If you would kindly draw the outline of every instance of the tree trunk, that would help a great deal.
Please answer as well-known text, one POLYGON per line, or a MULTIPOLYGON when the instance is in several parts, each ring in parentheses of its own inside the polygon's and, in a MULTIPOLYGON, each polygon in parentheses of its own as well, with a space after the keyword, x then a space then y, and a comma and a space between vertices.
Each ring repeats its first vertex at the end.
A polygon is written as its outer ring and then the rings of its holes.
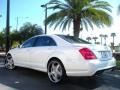
POLYGON ((95 40, 95 45, 96 43, 96 38, 95 40))
POLYGON ((73 33, 75 37, 79 37, 80 29, 80 19, 73 19, 73 33))
POLYGON ((114 48, 114 35, 113 37, 113 50, 114 48))
POLYGON ((101 46, 102 44, 102 36, 101 38, 101 46))
POLYGON ((106 45, 106 37, 105 39, 105 47, 106 45))
POLYGON ((113 37, 113 46, 114 44, 114 35, 113 37))

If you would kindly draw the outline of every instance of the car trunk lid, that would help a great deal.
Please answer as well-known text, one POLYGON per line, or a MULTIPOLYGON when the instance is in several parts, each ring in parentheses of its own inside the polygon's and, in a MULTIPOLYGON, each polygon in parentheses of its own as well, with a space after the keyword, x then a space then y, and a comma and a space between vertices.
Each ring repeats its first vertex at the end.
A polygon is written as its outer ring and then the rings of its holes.
POLYGON ((98 45, 92 44, 73 44, 75 47, 80 48, 84 47, 88 48, 93 51, 93 52, 99 60, 110 60, 112 57, 112 52, 109 46, 98 45))

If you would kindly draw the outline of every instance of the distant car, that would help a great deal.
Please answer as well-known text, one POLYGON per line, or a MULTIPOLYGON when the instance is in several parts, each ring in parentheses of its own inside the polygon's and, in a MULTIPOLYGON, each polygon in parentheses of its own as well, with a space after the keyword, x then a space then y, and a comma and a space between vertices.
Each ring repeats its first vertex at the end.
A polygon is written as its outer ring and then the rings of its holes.
POLYGON ((5 52, 5 48, 1 47, 0 48, 0 52, 5 52))
POLYGON ((51 82, 56 83, 58 83, 64 80, 66 76, 92 76, 98 73, 98 72, 113 68, 114 67, 116 66, 116 61, 112 55, 111 49, 107 46, 98 45, 92 44, 79 38, 73 36, 59 35, 39 35, 31 38, 26 41, 18 48, 13 49, 8 52, 6 56, 6 65, 5 63, 6 68, 10 69, 14 69, 15 66, 17 66, 29 68, 45 72, 47 73, 49 78, 51 82))

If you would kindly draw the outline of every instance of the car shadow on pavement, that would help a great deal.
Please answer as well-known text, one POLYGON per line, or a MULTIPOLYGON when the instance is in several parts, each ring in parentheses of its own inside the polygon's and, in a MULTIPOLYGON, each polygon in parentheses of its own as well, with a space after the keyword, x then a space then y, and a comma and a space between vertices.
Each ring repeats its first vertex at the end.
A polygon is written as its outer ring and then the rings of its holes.
POLYGON ((90 77, 78 77, 74 78, 76 77, 72 78, 71 79, 70 81, 71 85, 74 85, 86 88, 87 89, 92 90, 96 89, 95 90, 97 89, 98 90, 110 90, 108 89, 113 90, 120 90, 120 84, 119 86, 120 80, 120 75, 118 78, 118 75, 108 74, 110 73, 104 73, 104 74, 100 76, 90 77))
MULTIPOLYGON (((95 89, 99 90, 100 89, 104 90, 109 89, 113 90, 114 89, 119 90, 120 88, 120 84, 119 86, 120 80, 120 78, 118 78, 105 74, 100 77, 91 77, 93 78, 85 77, 71 77, 66 81, 64 83, 58 84, 52 84, 49 80, 46 73, 44 73, 37 71, 29 69, 18 67, 14 70, 8 70, 3 67, 0 67, 0 86, 3 86, 5 89, 5 87, 10 88, 12 88, 8 90, 91 90, 95 89)), ((1 88, 0 90, 2 90, 1 88)), ((5 90, 4 88, 3 90, 5 90)))

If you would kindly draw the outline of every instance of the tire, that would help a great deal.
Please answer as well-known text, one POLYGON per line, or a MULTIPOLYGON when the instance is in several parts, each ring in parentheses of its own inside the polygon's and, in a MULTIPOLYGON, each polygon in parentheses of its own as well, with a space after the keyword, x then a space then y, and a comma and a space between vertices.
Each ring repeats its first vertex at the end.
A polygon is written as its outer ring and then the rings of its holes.
POLYGON ((47 70, 49 79, 51 82, 57 84, 55 83, 59 83, 65 80, 66 78, 66 72, 63 65, 59 60, 55 59, 53 60, 51 60, 48 64, 47 70))
POLYGON ((15 67, 14 62, 11 55, 7 55, 9 56, 6 56, 5 63, 5 67, 10 70, 14 69, 15 67))

